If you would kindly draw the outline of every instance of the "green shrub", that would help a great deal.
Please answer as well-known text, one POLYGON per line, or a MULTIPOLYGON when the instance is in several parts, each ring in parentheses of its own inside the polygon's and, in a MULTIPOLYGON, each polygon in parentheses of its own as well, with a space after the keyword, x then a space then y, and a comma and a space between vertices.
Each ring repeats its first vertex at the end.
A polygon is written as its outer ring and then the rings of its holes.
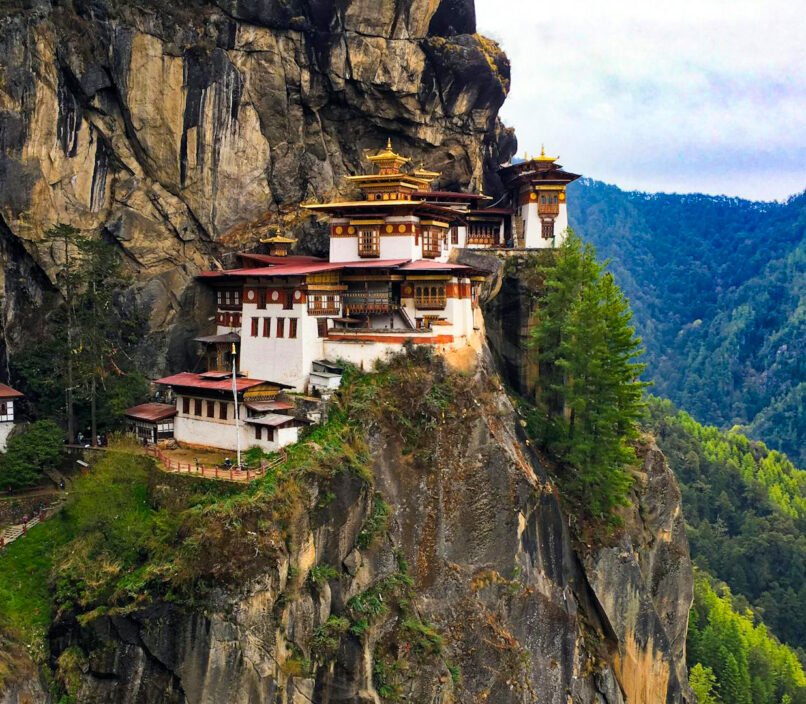
POLYGON ((315 629, 312 639, 311 645, 312 653, 318 662, 324 662, 334 657, 338 650, 343 636, 347 633, 350 627, 350 623, 347 618, 331 615, 324 624, 315 629))
POLYGON ((338 569, 326 564, 313 566, 309 574, 309 579, 311 583, 318 586, 326 583, 338 577, 340 573, 338 569))
POLYGON ((377 537, 379 537, 386 530, 391 512, 391 507, 383 499, 380 493, 375 492, 373 499, 372 511, 364 523, 357 539, 357 544, 359 548, 364 549, 370 547, 377 537))
POLYGON ((46 470, 58 469, 62 461, 64 449, 64 433, 53 421, 43 420, 30 424, 21 432, 9 438, 5 455, 0 455, 0 488, 18 489, 33 486, 39 481, 46 470))

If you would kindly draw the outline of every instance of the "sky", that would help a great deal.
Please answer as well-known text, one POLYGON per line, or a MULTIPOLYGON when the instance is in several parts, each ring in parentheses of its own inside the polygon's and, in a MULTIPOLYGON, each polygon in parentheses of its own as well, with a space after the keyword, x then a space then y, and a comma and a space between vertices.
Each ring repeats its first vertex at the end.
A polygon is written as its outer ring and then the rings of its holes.
POLYGON ((806 0, 629 0, 476 0, 478 31, 500 42, 512 62, 512 90, 500 114, 507 125, 516 127, 520 152, 539 153, 541 144, 569 170, 632 190, 724 194, 758 200, 782 199, 806 189, 806 0))

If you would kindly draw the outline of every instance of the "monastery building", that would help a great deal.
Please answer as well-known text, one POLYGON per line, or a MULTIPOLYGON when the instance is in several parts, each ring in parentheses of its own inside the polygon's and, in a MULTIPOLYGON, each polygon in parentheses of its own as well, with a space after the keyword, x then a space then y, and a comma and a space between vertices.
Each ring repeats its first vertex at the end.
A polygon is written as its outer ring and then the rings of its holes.
POLYGON ((329 259, 290 254, 294 240, 278 234, 263 241, 269 248, 269 254, 242 253, 239 268, 205 272, 198 278, 215 291, 217 307, 215 332, 195 339, 205 347, 205 372, 176 374, 157 382, 172 390, 176 404, 168 407, 176 440, 227 449, 256 445, 271 451, 294 441, 305 420, 295 416, 288 392, 330 391, 338 385, 341 360, 367 368, 407 343, 429 345, 439 352, 480 344, 483 324, 478 295, 486 274, 456 262, 455 249, 540 249, 556 247, 562 242, 567 225, 565 186, 579 176, 563 171, 554 158, 545 155, 502 167, 500 175, 507 192, 496 204, 484 195, 432 189, 438 173, 408 167, 408 159, 394 151, 390 142, 382 152, 368 157, 373 172, 349 177, 360 197, 302 206, 311 213, 326 218, 330 241, 329 259))

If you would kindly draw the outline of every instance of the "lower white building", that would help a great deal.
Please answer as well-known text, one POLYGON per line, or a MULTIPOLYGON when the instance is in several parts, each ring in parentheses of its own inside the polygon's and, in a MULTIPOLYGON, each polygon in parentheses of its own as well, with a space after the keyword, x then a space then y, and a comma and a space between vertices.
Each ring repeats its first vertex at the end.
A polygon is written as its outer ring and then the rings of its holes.
POLYGON ((22 393, 4 384, 0 384, 0 451, 5 451, 8 439, 14 429, 15 421, 15 403, 24 396, 22 393))
POLYGON ((214 371, 205 373, 182 373, 159 379, 157 383, 170 388, 175 396, 175 415, 173 419, 173 436, 176 441, 186 445, 216 448, 235 452, 240 444, 241 451, 256 446, 268 452, 272 452, 297 441, 300 427, 308 423, 289 414, 294 405, 278 401, 279 395, 286 385, 240 376, 235 378, 235 389, 231 373, 214 371), (237 400, 237 423, 236 418, 236 396, 237 400))

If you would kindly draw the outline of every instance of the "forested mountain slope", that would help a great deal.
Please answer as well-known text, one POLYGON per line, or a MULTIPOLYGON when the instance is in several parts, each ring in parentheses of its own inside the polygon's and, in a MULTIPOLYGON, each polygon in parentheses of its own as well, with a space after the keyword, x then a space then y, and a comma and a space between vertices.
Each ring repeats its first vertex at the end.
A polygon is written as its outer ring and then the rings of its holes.
POLYGON ((806 355, 806 193, 782 203, 764 203, 724 197, 627 192, 600 182, 584 179, 572 185, 569 201, 571 226, 596 245, 600 255, 608 258, 619 283, 630 299, 637 326, 647 346, 648 377, 655 383, 654 393, 670 398, 702 421, 726 427, 741 423, 750 434, 789 454, 798 465, 806 463, 803 439, 806 428, 806 388, 804 362, 806 355))
POLYGON ((680 482, 692 558, 698 566, 728 584, 735 595, 745 597, 775 635, 801 651, 801 657, 806 659, 806 472, 793 466, 787 457, 736 432, 726 432, 699 424, 685 412, 676 411, 670 403, 652 399, 647 429, 653 433, 680 482))

